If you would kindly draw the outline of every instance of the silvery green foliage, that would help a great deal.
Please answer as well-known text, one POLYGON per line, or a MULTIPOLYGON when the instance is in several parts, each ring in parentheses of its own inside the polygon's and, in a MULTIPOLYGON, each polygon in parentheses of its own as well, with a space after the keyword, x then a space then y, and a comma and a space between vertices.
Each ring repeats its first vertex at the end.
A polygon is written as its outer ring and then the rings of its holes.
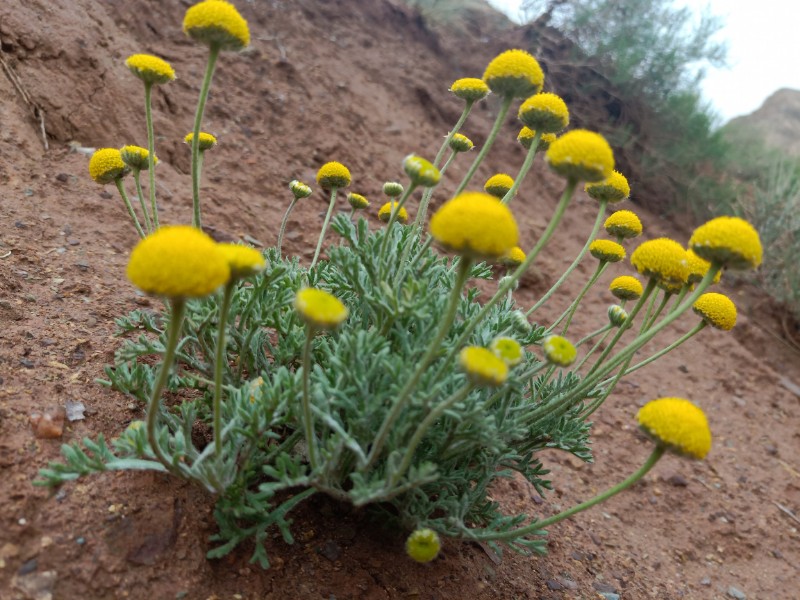
MULTIPOLYGON (((470 343, 487 347, 498 334, 513 337, 526 348, 524 361, 513 368, 502 388, 476 388, 445 412, 422 439, 406 472, 398 471, 411 437, 432 408, 465 385, 465 376, 448 356, 466 321, 481 310, 476 288, 464 292, 454 326, 391 433, 382 454, 370 464, 367 457, 382 422, 434 336, 455 280, 455 261, 427 249, 411 237, 412 227, 393 227, 388 253, 379 259, 384 229, 370 234, 365 219, 356 225, 340 215, 332 225, 343 241, 329 251, 330 259, 308 272, 295 261, 282 261, 273 249, 266 252, 268 267, 264 274, 238 287, 230 311, 223 411, 224 447, 221 457, 213 456, 213 444, 197 448, 192 435, 200 423, 209 423, 218 310, 216 298, 190 302, 175 369, 167 385, 172 399, 162 411, 159 438, 175 475, 193 480, 216 494, 217 544, 208 556, 220 558, 245 539, 255 541, 254 561, 269 566, 264 543, 275 526, 291 544, 289 511, 307 497, 320 492, 356 506, 372 505, 406 529, 428 527, 448 537, 488 539, 530 520, 526 515, 504 516, 488 492, 494 481, 519 473, 543 495, 551 485, 536 453, 554 447, 589 461, 588 425, 579 416, 580 402, 556 417, 536 409, 576 388, 581 380, 570 372, 550 379, 530 348, 540 343, 545 328, 522 323, 511 299, 497 304, 471 335, 470 343), (326 289, 346 304, 351 316, 338 330, 314 337, 310 393, 320 456, 318 469, 311 471, 307 460, 301 418, 302 377, 301 358, 306 329, 293 308, 294 295, 304 284, 326 289), (406 243, 413 244, 407 264, 396 264, 406 243)), ((157 374, 151 357, 164 351, 165 318, 136 310, 117 322, 125 341, 117 353, 115 366, 107 368, 108 385, 145 401, 157 374)), ((128 428, 110 447, 101 439, 63 447, 66 463, 43 469, 41 483, 53 485, 93 472, 123 468, 165 470, 153 457, 141 422, 128 428)), ((506 542, 517 550, 545 551, 540 536, 506 542)), ((472 268, 472 278, 489 279, 492 269, 483 263, 472 268)))

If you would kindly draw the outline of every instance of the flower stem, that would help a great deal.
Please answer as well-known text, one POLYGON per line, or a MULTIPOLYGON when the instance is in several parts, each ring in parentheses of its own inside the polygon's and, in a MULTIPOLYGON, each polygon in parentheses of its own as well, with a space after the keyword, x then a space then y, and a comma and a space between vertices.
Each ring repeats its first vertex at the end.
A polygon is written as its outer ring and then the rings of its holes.
POLYGON ((451 131, 449 132, 436 155, 433 162, 433 166, 438 167, 452 139, 456 133, 458 133, 468 117, 474 104, 474 101, 468 100, 466 103, 461 115, 451 131))
POLYGON ((311 264, 309 270, 313 268, 317 262, 320 254, 323 242, 330 220, 333 210, 335 206, 338 188, 332 186, 331 191, 331 196, 329 205, 319 237, 314 256, 311 264))
POLYGON ((303 416, 303 422, 310 465, 313 471, 317 467, 316 439, 314 433, 314 427, 309 387, 310 387, 310 376, 311 362, 310 358, 312 341, 315 334, 315 329, 308 325, 303 352, 303 398, 302 402, 303 416))
POLYGON ((397 202, 390 204, 391 209, 389 221, 387 222, 383 240, 380 251, 380 256, 382 261, 387 248, 391 230, 397 218, 397 215, 404 206, 408 199, 417 187, 415 183, 411 182, 409 186, 405 190, 397 202))
POLYGON ((561 335, 566 336, 569 327, 577 309, 588 291, 592 287, 607 268, 610 263, 604 260, 600 260, 593 276, 588 280, 570 306, 553 324, 550 329, 555 328, 562 320, 566 319, 561 335))
POLYGON ((220 306, 218 335, 215 362, 214 394, 213 403, 213 431, 216 455, 220 455, 222 451, 222 429, 221 414, 223 367, 227 360, 226 345, 226 327, 231 300, 236 283, 235 281, 229 281, 224 288, 222 302, 220 306))
POLYGON ((539 142, 541 138, 541 132, 536 131, 530 147, 526 155, 526 157, 516 177, 512 186, 504 196, 501 201, 504 204, 509 204, 516 194, 533 163, 538 150, 539 142))
POLYGON ((148 234, 154 231, 144 197, 140 179, 140 169, 132 168, 132 174, 135 184, 137 194, 143 214, 146 228, 148 234))
POLYGON ((277 252, 279 257, 282 257, 281 250, 284 236, 289 216, 295 206, 297 202, 296 196, 291 202, 284 215, 281 224, 277 244, 277 252))
POLYGON ((615 326, 610 323, 588 334, 579 340, 575 345, 576 349, 582 345, 587 342, 591 339, 596 336, 607 332, 615 326))
POLYGON ((122 177, 117 177, 115 181, 116 186, 129 213, 132 219, 138 234, 142 238, 147 237, 143 230, 137 217, 123 184, 122 177))
MULTIPOLYGON (((425 224, 427 215, 428 206, 434 190, 434 188, 426 188, 423 194, 415 220, 414 226, 417 233, 421 232, 425 224)), ((445 163, 440 170, 440 174, 442 177, 455 158, 457 154, 454 150, 445 162, 445 163)))
POLYGON ((200 168, 201 170, 199 145, 200 141, 199 136, 204 113, 205 106, 214 72, 216 61, 218 57, 220 49, 219 45, 211 43, 206 69, 196 110, 193 129, 192 148, 192 186, 193 208, 193 224, 197 229, 202 227, 199 192, 200 168))
POLYGON ((159 222, 156 198, 155 177, 155 160, 154 137, 152 110, 152 83, 145 81, 145 108, 146 122, 148 141, 148 171, 149 195, 151 207, 153 227, 155 231, 160 227, 159 222))

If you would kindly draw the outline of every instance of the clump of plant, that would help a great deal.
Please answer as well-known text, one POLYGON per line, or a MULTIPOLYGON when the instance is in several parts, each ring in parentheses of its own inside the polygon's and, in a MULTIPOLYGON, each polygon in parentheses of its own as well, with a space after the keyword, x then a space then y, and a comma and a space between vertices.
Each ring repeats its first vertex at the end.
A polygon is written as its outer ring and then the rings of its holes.
MULTIPOLYGON (((331 160, 319 169, 316 183, 329 196, 328 208, 311 265, 283 256, 280 243, 262 253, 242 245, 217 244, 200 230, 200 158, 214 143, 201 132, 203 107, 219 50, 247 46, 248 26, 231 4, 207 0, 188 9, 183 30, 211 47, 209 63, 192 134, 193 225, 160 226, 155 203, 140 202, 148 231, 131 253, 126 275, 138 289, 165 300, 163 312, 136 311, 116 321, 125 340, 107 370, 107 385, 146 404, 146 420, 133 422, 110 443, 101 438, 63 446, 64 461, 41 471, 41 484, 55 486, 84 475, 109 470, 154 470, 195 482, 212 494, 218 527, 208 557, 221 557, 246 540, 253 545, 253 561, 269 566, 264 543, 275 526, 291 544, 290 510, 318 492, 355 506, 369 506, 411 533, 405 549, 417 561, 433 560, 443 537, 482 541, 499 550, 501 543, 517 550, 544 552, 543 529, 634 484, 669 450, 700 459, 710 450, 711 436, 703 411, 685 399, 665 398, 646 404, 637 419, 656 444, 652 455, 633 476, 588 501, 545 519, 504 514, 488 494, 494 481, 520 474, 543 495, 552 487, 538 452, 556 448, 590 462, 590 416, 608 397, 621 377, 642 368, 707 326, 731 329, 737 309, 725 295, 705 292, 724 268, 751 268, 762 260, 758 234, 742 219, 720 217, 696 229, 687 249, 666 238, 644 242, 631 253, 631 264, 646 279, 617 275, 609 289, 621 302, 599 316, 579 308, 583 297, 608 271, 620 269, 627 241, 642 234, 641 220, 631 211, 618 211, 606 218, 607 207, 628 198, 627 178, 614 171, 613 151, 601 135, 585 130, 567 131, 569 112, 561 97, 541 91, 545 76, 536 60, 523 50, 509 50, 492 60, 482 78, 459 79, 450 87, 465 109, 433 162, 412 154, 402 162, 407 182, 386 182, 379 226, 354 214, 371 206, 361 194, 349 193, 350 215, 334 214, 341 194, 354 179, 347 166, 331 160), (514 295, 518 280, 545 249, 581 181, 599 211, 583 248, 553 287, 529 308, 519 305, 514 295), (551 169, 564 178, 564 191, 545 231, 527 252, 519 247, 519 229, 511 208, 539 151, 551 169), (491 92, 501 97, 501 108, 491 133, 450 198, 427 220, 427 206, 449 164, 470 152, 474 144, 459 131, 473 107, 491 92), (517 98, 526 157, 515 176, 495 174, 479 192, 470 183, 499 135, 505 116, 517 98), (638 350, 691 308, 700 316, 685 335, 644 360, 631 365, 638 350), (557 291, 588 253, 597 267, 575 298, 566 299, 557 291), (551 324, 530 321, 546 302, 563 303, 564 313, 551 324), (597 330, 573 344, 568 330, 576 318, 596 320, 597 330), (469 281, 498 277, 494 293, 483 302, 469 281), (211 429, 214 438, 200 446, 192 434, 200 424, 211 429), (338 238, 324 257, 321 250, 330 226, 338 238), (596 238, 603 223, 610 239, 596 238)), ((116 183, 125 199, 123 180, 129 163, 102 149, 89 166, 95 180, 116 183)), ((157 61, 138 61, 134 72, 152 85, 154 73, 172 73, 157 61)), ((292 180, 290 209, 313 193, 309 185, 292 180)), ((150 134, 150 148, 137 151, 153 174, 155 155, 150 134)))

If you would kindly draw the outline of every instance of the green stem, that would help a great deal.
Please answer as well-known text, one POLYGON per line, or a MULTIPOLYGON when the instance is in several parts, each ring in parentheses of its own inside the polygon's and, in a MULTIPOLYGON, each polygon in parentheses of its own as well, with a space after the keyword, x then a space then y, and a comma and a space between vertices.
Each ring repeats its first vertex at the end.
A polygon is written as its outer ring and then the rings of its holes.
POLYGON ((303 415, 303 422, 309 458, 309 462, 312 470, 316 469, 317 464, 316 447, 317 443, 314 433, 314 427, 309 387, 311 362, 310 358, 311 352, 311 347, 315 331, 311 326, 308 326, 303 352, 303 399, 302 403, 303 415))
POLYGON ((579 340, 575 345, 576 349, 582 345, 587 342, 591 339, 596 336, 607 332, 615 326, 610 323, 588 334, 584 337, 579 340))
POLYGON ((382 260, 387 248, 391 230, 399 212, 404 206, 408 199, 416 188, 417 187, 416 183, 411 182, 398 201, 390 204, 391 210, 389 221, 387 222, 383 240, 380 251, 380 256, 382 260))
MULTIPOLYGON (((428 206, 435 188, 426 188, 423 194, 414 224, 415 230, 418 234, 422 229, 426 221, 428 206)), ((443 166, 440 170, 440 175, 443 176, 458 153, 453 151, 448 158, 443 166)))
POLYGON ((215 362, 215 368, 213 410, 213 431, 216 455, 220 457, 222 450, 222 429, 221 414, 222 392, 223 366, 227 361, 226 344, 226 327, 231 300, 236 283, 233 279, 227 283, 224 288, 222 302, 220 306, 218 335, 215 362))
POLYGON ((515 196, 517 192, 533 163, 538 150, 539 142, 541 138, 541 131, 536 131, 530 147, 526 155, 524 162, 517 175, 512 186, 504 196, 501 201, 504 204, 508 204, 515 196))
POLYGON ((146 122, 148 141, 148 171, 149 195, 151 207, 153 228, 156 230, 160 227, 159 223, 156 196, 155 177, 155 161, 154 132, 151 101, 152 83, 145 81, 145 106, 146 122))
POLYGON ((587 361, 597 350, 607 338, 611 331, 614 327, 613 324, 609 324, 608 328, 603 335, 597 342, 589 351, 576 365, 573 369, 574 372, 578 372, 583 366, 587 361))
POLYGON ((451 131, 449 132, 439 150, 433 162, 433 166, 438 167, 452 139, 456 133, 458 133, 468 117, 475 102, 467 100, 461 115, 451 131))
POLYGON ((577 309, 588 291, 592 287, 607 268, 610 263, 604 260, 600 260, 594 274, 586 283, 581 290, 570 306, 553 324, 550 329, 555 328, 566 316, 566 321, 562 330, 561 335, 566 336, 569 327, 577 309))
POLYGON ((336 201, 337 193, 338 189, 335 187, 331 187, 331 196, 329 205, 319 237, 314 256, 309 269, 310 271, 316 264, 320 254, 323 242, 330 220, 336 201))
POLYGON ((132 175, 134 179, 138 199, 144 216, 145 225, 148 234, 154 231, 148 211, 143 192, 140 179, 140 169, 132 169, 132 175))
POLYGON ((501 128, 514 98, 511 94, 503 98, 501 106, 491 131, 487 139, 461 182, 453 195, 454 197, 459 195, 466 187, 469 183, 493 144, 501 128))
POLYGON ((205 106, 214 72, 215 66, 220 50, 219 44, 211 44, 206 69, 203 80, 194 120, 192 144, 192 186, 193 208, 193 224, 197 229, 202 227, 199 191, 200 173, 200 165, 199 136, 203 119, 205 106))
POLYGON ((297 202, 297 198, 293 196, 293 198, 283 217, 280 228, 279 233, 277 244, 277 252, 279 257, 282 257, 281 250, 286 227, 291 212, 295 206, 297 202))
POLYGON ((661 301, 658 307, 648 319, 644 321, 640 333, 645 331, 651 327, 655 322, 663 311, 666 306, 673 295, 673 294, 664 290, 663 296, 661 301))
POLYGON ((674 311, 678 308, 690 289, 690 284, 686 284, 682 286, 682 287, 677 297, 675 304, 670 312, 674 311))
POLYGON ((115 181, 116 186, 129 213, 132 219, 138 234, 139 234, 140 238, 145 238, 146 236, 135 213, 135 212, 128 196, 125 190, 122 177, 117 177, 115 181))

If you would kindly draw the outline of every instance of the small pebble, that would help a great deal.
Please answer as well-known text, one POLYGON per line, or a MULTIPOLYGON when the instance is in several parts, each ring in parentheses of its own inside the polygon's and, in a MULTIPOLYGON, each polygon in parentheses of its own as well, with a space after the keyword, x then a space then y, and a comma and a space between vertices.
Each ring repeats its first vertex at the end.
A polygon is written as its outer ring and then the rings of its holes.
POLYGON ((709 577, 705 577, 700 581, 700 585, 706 586, 710 586, 711 584, 711 580, 709 577))
POLYGON ((730 597, 736 600, 746 600, 746 594, 734 586, 730 586, 727 592, 730 597))
POLYGON ((29 422, 34 431, 35 437, 43 439, 51 439, 60 438, 63 433, 66 411, 64 407, 58 406, 47 408, 44 412, 35 411, 30 414, 29 418, 29 422))

